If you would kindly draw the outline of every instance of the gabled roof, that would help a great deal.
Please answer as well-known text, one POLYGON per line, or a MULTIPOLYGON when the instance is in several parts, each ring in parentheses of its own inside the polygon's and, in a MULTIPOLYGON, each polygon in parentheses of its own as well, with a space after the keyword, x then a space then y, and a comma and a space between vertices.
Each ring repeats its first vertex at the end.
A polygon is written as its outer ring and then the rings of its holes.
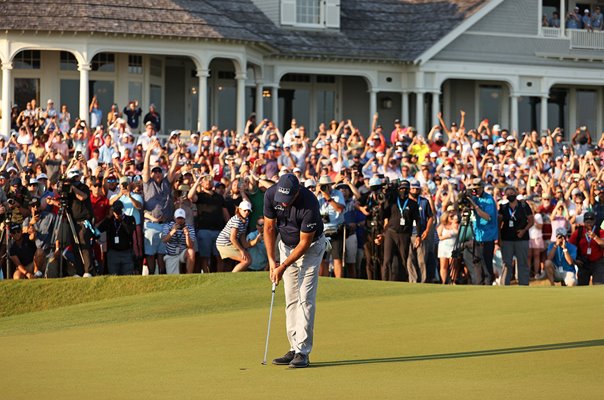
POLYGON ((270 20, 249 0, 92 0, 88 1, 78 0, 6 0, 0 3, 0 29, 5 30, 89 32, 224 39, 261 43, 274 49, 275 55, 326 59, 337 58, 412 62, 483 7, 490 0, 341 0, 341 30, 301 30, 278 27, 270 20))

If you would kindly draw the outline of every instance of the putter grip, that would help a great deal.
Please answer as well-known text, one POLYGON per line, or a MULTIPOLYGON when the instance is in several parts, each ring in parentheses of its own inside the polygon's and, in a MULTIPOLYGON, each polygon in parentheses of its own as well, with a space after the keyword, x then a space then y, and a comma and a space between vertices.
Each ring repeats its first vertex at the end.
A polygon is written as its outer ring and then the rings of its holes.
POLYGON ((276 288, 276 284, 274 281, 272 284, 272 292, 275 292, 276 288))

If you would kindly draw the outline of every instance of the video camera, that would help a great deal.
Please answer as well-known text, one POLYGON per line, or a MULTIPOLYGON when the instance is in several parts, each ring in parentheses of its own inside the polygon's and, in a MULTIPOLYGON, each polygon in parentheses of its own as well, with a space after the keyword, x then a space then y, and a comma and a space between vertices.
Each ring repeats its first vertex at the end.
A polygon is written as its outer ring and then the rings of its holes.
POLYGON ((69 203, 69 197, 71 192, 71 188, 73 184, 73 180, 68 178, 65 176, 61 176, 57 183, 57 192, 58 190, 60 205, 66 207, 69 203))

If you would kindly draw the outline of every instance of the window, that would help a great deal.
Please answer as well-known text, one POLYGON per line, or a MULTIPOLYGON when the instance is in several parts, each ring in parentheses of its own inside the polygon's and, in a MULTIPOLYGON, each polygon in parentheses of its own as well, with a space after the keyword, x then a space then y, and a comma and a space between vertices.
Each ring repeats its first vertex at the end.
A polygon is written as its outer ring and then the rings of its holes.
POLYGON ((14 69, 40 69, 41 63, 41 52, 38 50, 24 50, 17 54, 14 59, 14 69))
POLYGON ((296 22, 302 24, 320 24, 320 4, 321 0, 296 0, 296 22))
POLYGON ((128 58, 128 72, 131 74, 142 74, 143 72, 143 57, 140 55, 129 55, 128 58))
POLYGON ((162 64, 162 60, 160 59, 155 58, 151 58, 150 63, 150 72, 151 76, 160 77, 161 79, 162 75, 162 68, 163 70, 162 64))
POLYGON ((100 53, 95 55, 91 63, 92 71, 107 72, 115 72, 115 55, 112 53, 100 53))
POLYGON ((38 105, 40 104, 40 79, 36 78, 14 78, 14 103, 18 105, 20 109, 26 109, 26 103, 34 99, 35 99, 38 105))
POLYGON ((60 70, 67 71, 73 71, 77 70, 77 61, 75 57, 72 53, 64 51, 60 51, 60 70))
POLYGON ((340 24, 340 0, 281 0, 281 25, 291 25, 300 27, 319 28, 339 28, 340 24))

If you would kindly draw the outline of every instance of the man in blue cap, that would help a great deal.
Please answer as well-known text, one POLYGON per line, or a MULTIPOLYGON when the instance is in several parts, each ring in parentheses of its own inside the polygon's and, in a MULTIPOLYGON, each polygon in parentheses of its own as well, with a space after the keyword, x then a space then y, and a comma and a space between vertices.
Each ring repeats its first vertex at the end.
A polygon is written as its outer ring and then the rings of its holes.
POLYGON ((286 306, 286 328, 291 350, 283 356, 272 361, 275 365, 288 365, 292 368, 303 368, 309 366, 309 354, 312 350, 315 306, 320 264, 328 243, 323 231, 323 225, 317 197, 305 187, 301 186, 296 176, 292 174, 283 174, 278 182, 266 191, 264 199, 264 231, 271 281, 277 284, 283 277, 286 306), (278 232, 280 236, 279 249, 280 261, 275 260, 275 245, 278 232))

